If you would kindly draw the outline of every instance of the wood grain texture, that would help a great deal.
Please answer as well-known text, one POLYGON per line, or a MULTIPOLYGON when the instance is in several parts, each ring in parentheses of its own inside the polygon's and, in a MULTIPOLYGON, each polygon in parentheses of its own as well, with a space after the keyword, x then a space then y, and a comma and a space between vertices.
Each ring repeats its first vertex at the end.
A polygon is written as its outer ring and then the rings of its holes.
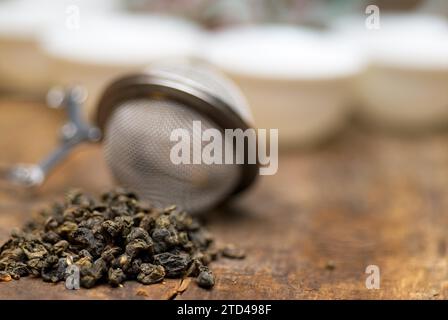
MULTIPOLYGON (((387 298, 400 299, 445 299, 448 295, 448 268, 447 251, 448 229, 448 133, 441 133, 419 137, 401 137, 368 132, 354 128, 332 143, 317 150, 281 154, 278 175, 260 178, 255 187, 238 200, 203 217, 208 227, 220 243, 234 243, 246 250, 247 258, 243 260, 221 260, 211 265, 218 280, 213 290, 199 289, 192 280, 190 284, 171 279, 159 285, 145 286, 129 281, 121 288, 114 289, 104 286, 89 290, 67 291, 62 284, 52 285, 30 278, 0 284, 0 298, 7 299, 25 298, 38 299, 243 299, 365 299, 387 298), (379 265, 381 272, 381 290, 368 290, 365 286, 365 268, 371 264, 379 265)), ((80 187, 97 194, 111 187, 113 183, 101 154, 101 146, 82 146, 55 171, 43 187, 32 192, 26 192, 5 186, 0 187, 0 243, 6 240, 12 228, 19 227, 37 210, 62 195, 69 187, 80 187)), ((36 161, 55 145, 58 127, 63 118, 57 111, 50 111, 39 105, 10 103, 3 101, 0 105, 0 164, 4 166, 10 163, 36 161)))

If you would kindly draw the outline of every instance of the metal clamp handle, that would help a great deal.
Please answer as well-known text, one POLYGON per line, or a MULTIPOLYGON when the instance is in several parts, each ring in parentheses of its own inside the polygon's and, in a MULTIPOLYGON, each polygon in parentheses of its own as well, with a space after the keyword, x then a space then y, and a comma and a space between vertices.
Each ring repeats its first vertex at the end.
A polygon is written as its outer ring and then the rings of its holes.
POLYGON ((96 142, 100 140, 101 136, 101 131, 97 128, 89 125, 82 119, 81 108, 87 96, 87 94, 84 88, 77 86, 66 89, 58 88, 54 88, 49 91, 47 95, 47 102, 50 107, 57 108, 64 108, 66 112, 69 121, 61 128, 61 142, 59 146, 38 164, 32 164, 28 165, 24 164, 17 165, 13 167, 6 172, 6 179, 16 184, 28 187, 37 186, 43 183, 50 171, 66 157, 75 146, 85 142, 96 142))

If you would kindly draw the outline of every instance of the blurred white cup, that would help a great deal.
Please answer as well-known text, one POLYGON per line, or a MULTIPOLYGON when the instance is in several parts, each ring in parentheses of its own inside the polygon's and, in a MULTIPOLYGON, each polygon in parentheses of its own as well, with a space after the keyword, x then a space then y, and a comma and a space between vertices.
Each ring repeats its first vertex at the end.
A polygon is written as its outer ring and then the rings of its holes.
POLYGON ((330 136, 345 124, 349 110, 350 100, 350 87, 353 80, 363 67, 363 61, 354 48, 347 46, 333 36, 285 25, 266 25, 255 27, 241 27, 210 34, 204 46, 204 57, 230 76, 241 88, 248 100, 253 111, 256 126, 260 128, 279 128, 279 139, 281 147, 291 147, 315 144, 330 136))
POLYGON ((404 14, 400 15, 380 15, 380 28, 376 30, 366 30, 364 18, 349 18, 341 19, 336 25, 336 30, 342 31, 346 36, 363 48, 365 56, 369 61, 369 66, 357 84, 357 92, 359 103, 359 113, 368 121, 378 126, 407 129, 419 129, 440 126, 448 123, 448 26, 445 20, 438 17, 419 14, 404 14))
POLYGON ((68 22, 72 17, 81 17, 92 14, 99 14, 117 9, 119 5, 119 1, 64 0, 9 0, 0 2, 0 88, 25 95, 29 93, 40 93, 46 91, 49 85, 48 70, 48 62, 45 56, 40 52, 38 42, 41 35, 48 29, 65 29, 68 22))
POLYGON ((181 19, 154 15, 110 14, 83 20, 78 30, 49 30, 43 37, 41 41, 41 49, 49 61, 51 82, 56 85, 68 85, 79 84, 84 86, 88 91, 87 108, 89 115, 95 109, 97 101, 103 90, 114 78, 129 73, 139 71, 156 61, 169 58, 183 58, 188 59, 193 56, 200 37, 200 31, 196 25, 181 19))

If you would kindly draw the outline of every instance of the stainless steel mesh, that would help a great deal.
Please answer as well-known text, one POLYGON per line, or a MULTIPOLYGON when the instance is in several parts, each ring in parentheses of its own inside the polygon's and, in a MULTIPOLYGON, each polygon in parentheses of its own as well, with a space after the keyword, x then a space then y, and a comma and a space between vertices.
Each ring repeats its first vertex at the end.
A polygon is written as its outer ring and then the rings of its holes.
POLYGON ((218 97, 228 104, 228 106, 249 124, 253 124, 253 118, 246 100, 239 90, 234 84, 221 74, 215 70, 207 67, 192 66, 184 64, 168 64, 164 65, 159 65, 148 70, 149 74, 161 75, 167 78, 181 81, 195 87, 198 87, 211 93, 218 97))
MULTIPOLYGON (((115 177, 120 184, 136 190, 143 198, 152 201, 155 205, 163 207, 172 204, 177 204, 182 208, 191 212, 203 211, 215 205, 221 201, 233 191, 238 183, 241 176, 241 167, 234 164, 174 164, 170 159, 171 149, 176 142, 169 141, 171 133, 174 129, 181 128, 186 129, 193 138, 193 121, 201 121, 202 131, 211 128, 219 128, 214 122, 185 105, 169 100, 155 100, 149 98, 126 101, 118 106, 110 117, 105 129, 104 146, 105 157, 115 177)), ((176 69, 158 69, 153 72, 165 72, 171 77, 181 76, 186 77, 192 81, 191 85, 202 85, 206 83, 206 88, 219 95, 235 108, 243 118, 242 112, 249 115, 249 111, 238 95, 232 94, 232 90, 213 78, 209 73, 203 73, 186 68, 176 69), (199 83, 191 79, 199 79, 199 83)), ((193 159, 193 146, 191 142, 190 147, 190 159, 193 159)), ((201 142, 204 147, 209 142, 201 142)))
MULTIPOLYGON (((240 175, 240 168, 236 165, 173 164, 170 159, 171 148, 174 144, 170 139, 171 131, 178 128, 188 129, 192 137, 192 126, 193 120, 201 120, 202 130, 216 127, 216 125, 195 112, 174 102, 150 100, 129 101, 119 106, 111 118, 106 130, 105 143, 105 155, 115 177, 122 184, 138 191, 142 197, 153 201, 156 205, 163 206, 175 203, 187 210, 196 211, 206 209, 225 197, 235 186, 240 175)), ((190 153, 193 157, 193 148, 191 143, 190 153)))

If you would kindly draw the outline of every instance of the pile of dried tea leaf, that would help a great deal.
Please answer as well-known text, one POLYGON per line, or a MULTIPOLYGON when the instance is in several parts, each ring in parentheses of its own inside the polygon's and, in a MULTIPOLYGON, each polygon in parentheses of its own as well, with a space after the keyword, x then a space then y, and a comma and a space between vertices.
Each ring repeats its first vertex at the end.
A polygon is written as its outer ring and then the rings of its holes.
POLYGON ((150 284, 160 282, 165 278, 196 277, 199 287, 211 288, 216 280, 207 265, 220 255, 232 258, 243 258, 244 254, 232 248, 221 250, 213 249, 212 239, 196 220, 185 212, 177 210, 175 206, 161 210, 141 203, 136 195, 123 189, 117 189, 102 195, 99 201, 77 190, 68 193, 64 203, 55 203, 50 210, 42 211, 37 218, 25 226, 22 231, 13 232, 10 239, 0 248, 0 279, 6 281, 30 275, 41 277, 44 281, 57 282, 66 279, 68 266, 73 265, 78 267, 81 287, 90 288, 105 281, 116 287, 127 280, 136 280, 144 284, 150 284))

